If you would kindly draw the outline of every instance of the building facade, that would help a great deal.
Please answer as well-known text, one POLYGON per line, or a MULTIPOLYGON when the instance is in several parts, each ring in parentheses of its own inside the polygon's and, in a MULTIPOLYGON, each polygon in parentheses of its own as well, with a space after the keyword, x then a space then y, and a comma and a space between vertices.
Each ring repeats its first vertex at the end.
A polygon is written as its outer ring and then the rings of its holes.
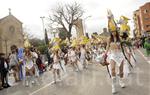
POLYGON ((75 22, 74 23, 77 35, 77 38, 79 38, 83 36, 84 36, 84 32, 83 27, 82 19, 79 19, 75 22))
POLYGON ((134 12, 134 17, 133 17, 135 24, 135 30, 137 33, 135 34, 141 35, 146 34, 144 33, 150 34, 150 2, 147 3, 142 6, 137 10, 134 12))
POLYGON ((0 20, 0 53, 5 53, 7 56, 10 52, 11 53, 10 47, 13 45, 16 45, 18 47, 23 47, 23 33, 22 22, 17 19, 16 17, 11 14, 11 12, 9 12, 9 15, 1 19, 0 20))

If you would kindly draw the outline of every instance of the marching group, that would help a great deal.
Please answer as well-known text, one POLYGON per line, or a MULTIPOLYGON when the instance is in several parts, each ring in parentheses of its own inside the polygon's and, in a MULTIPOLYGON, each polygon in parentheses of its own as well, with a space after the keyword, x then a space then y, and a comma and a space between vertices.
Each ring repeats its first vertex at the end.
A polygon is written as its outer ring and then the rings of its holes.
MULTIPOLYGON (((57 83, 57 78, 60 82, 61 80, 61 69, 65 72, 67 72, 66 67, 67 65, 71 65, 73 69, 73 71, 77 72, 83 69, 88 69, 88 64, 89 62, 94 63, 99 63, 104 66, 108 66, 108 72, 112 80, 112 93, 116 93, 117 92, 116 88, 117 80, 117 75, 119 75, 119 83, 122 88, 126 86, 124 82, 125 73, 130 73, 131 69, 131 68, 135 66, 136 60, 134 50, 135 50, 134 45, 138 46, 137 45, 138 41, 129 39, 128 31, 129 32, 130 31, 126 21, 128 21, 127 17, 122 16, 120 21, 119 24, 124 24, 120 27, 119 31, 116 23, 115 23, 113 15, 110 10, 109 12, 108 10, 108 28, 110 35, 106 41, 102 42, 104 41, 94 44, 95 43, 87 44, 79 44, 72 46, 71 43, 62 48, 55 47, 54 49, 49 48, 49 52, 51 52, 50 59, 51 57, 51 64, 48 66, 51 71, 52 68, 53 73, 54 83, 57 83), (116 70, 117 68, 118 72, 116 70), (120 31, 122 32, 117 32, 120 31)), ((14 78, 16 82, 23 80, 25 85, 25 86, 29 86, 33 84, 34 83, 39 84, 38 80, 39 74, 45 70, 45 66, 42 61, 40 52, 37 51, 36 48, 27 47, 18 49, 17 48, 16 46, 12 46, 11 49, 12 53, 10 54, 8 58, 4 58, 4 54, 0 53, 0 72, 2 84, 2 86, 0 86, 0 89, 10 87, 9 83, 8 82, 8 74, 9 70, 13 71, 14 78)), ((76 42, 79 43, 81 42, 76 42)))
MULTIPOLYGON (((108 42, 108 44, 104 43, 99 43, 95 45, 79 45, 75 47, 69 46, 65 47, 62 49, 53 50, 49 49, 51 53, 51 60, 52 64, 49 66, 50 70, 53 69, 54 81, 55 84, 57 81, 57 76, 59 81, 61 80, 61 69, 65 72, 67 72, 66 67, 66 65, 71 65, 74 71, 78 72, 79 71, 83 69, 88 69, 88 62, 104 64, 102 65, 106 66, 109 65, 105 63, 110 63, 110 74, 111 75, 113 80, 113 84, 115 84, 116 78, 116 74, 115 70, 116 64, 119 68, 120 73, 120 81, 121 87, 125 87, 125 85, 122 80, 123 80, 123 68, 125 61, 125 59, 121 51, 120 42, 119 44, 119 39, 116 34, 116 32, 113 32, 108 42), (107 62, 105 62, 104 57, 105 59, 105 55, 107 55, 107 62)), ((23 80, 25 85, 25 86, 29 86, 35 83, 39 84, 38 83, 39 72, 44 70, 45 66, 44 66, 39 52, 34 48, 22 48, 16 49, 18 48, 14 45, 11 49, 12 53, 9 56, 9 58, 4 58, 4 54, 0 54, 1 70, 1 78, 2 84, 1 89, 4 88, 10 87, 7 76, 9 70, 13 71, 14 78, 16 82, 23 80)), ((128 55, 132 56, 131 55, 132 52, 128 51, 128 55)), ((114 85, 112 85, 114 89, 115 91, 115 89, 114 85)))
POLYGON ((36 78, 38 77, 40 73, 44 71, 45 67, 43 64, 40 53, 34 48, 29 49, 17 48, 17 46, 13 45, 11 48, 11 53, 6 59, 6 57, 4 53, 0 53, 0 70, 1 84, 0 89, 2 90, 3 88, 7 88, 11 86, 8 81, 9 81, 8 76, 10 76, 10 74, 13 74, 15 82, 18 82, 24 80, 22 81, 26 82, 26 85, 28 85, 28 81, 25 80, 30 80, 36 82, 37 82, 36 78), (30 75, 31 77, 28 76, 30 75))

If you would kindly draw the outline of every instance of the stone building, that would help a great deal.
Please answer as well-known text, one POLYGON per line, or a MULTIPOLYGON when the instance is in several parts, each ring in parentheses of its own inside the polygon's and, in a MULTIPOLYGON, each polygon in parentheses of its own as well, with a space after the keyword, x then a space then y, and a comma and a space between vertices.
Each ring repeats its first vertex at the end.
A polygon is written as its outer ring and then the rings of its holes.
POLYGON ((75 23, 74 21, 75 29, 76 27, 77 38, 81 38, 80 37, 84 36, 84 32, 83 27, 82 19, 78 19, 75 23))
POLYGON ((10 9, 9 11, 9 15, 1 19, 0 20, 0 53, 5 53, 7 55, 11 52, 10 48, 12 45, 16 45, 18 47, 23 47, 23 33, 22 22, 18 20, 15 16, 12 15, 10 9))

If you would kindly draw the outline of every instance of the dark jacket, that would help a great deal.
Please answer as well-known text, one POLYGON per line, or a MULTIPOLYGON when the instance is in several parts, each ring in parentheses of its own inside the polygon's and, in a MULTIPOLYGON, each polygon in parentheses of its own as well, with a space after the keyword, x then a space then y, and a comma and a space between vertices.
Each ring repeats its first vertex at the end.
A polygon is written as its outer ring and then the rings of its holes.
POLYGON ((5 72, 9 70, 9 65, 6 61, 5 58, 0 57, 0 72, 5 72), (7 64, 7 68, 5 68, 5 62, 7 64))

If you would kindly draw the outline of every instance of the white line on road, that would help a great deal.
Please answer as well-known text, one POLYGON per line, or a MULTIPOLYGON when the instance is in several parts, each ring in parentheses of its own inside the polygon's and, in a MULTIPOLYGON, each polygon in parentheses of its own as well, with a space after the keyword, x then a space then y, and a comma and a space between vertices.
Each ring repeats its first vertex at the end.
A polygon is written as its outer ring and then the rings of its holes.
POLYGON ((138 51, 146 61, 150 64, 150 62, 147 57, 145 57, 143 53, 138 49, 137 48, 138 51))
MULTIPOLYGON (((55 82, 53 81, 51 82, 37 90, 36 90, 29 94, 29 95, 33 95, 43 89, 53 84, 55 82)), ((68 76, 66 75, 65 75, 61 78, 63 79, 68 76)))

